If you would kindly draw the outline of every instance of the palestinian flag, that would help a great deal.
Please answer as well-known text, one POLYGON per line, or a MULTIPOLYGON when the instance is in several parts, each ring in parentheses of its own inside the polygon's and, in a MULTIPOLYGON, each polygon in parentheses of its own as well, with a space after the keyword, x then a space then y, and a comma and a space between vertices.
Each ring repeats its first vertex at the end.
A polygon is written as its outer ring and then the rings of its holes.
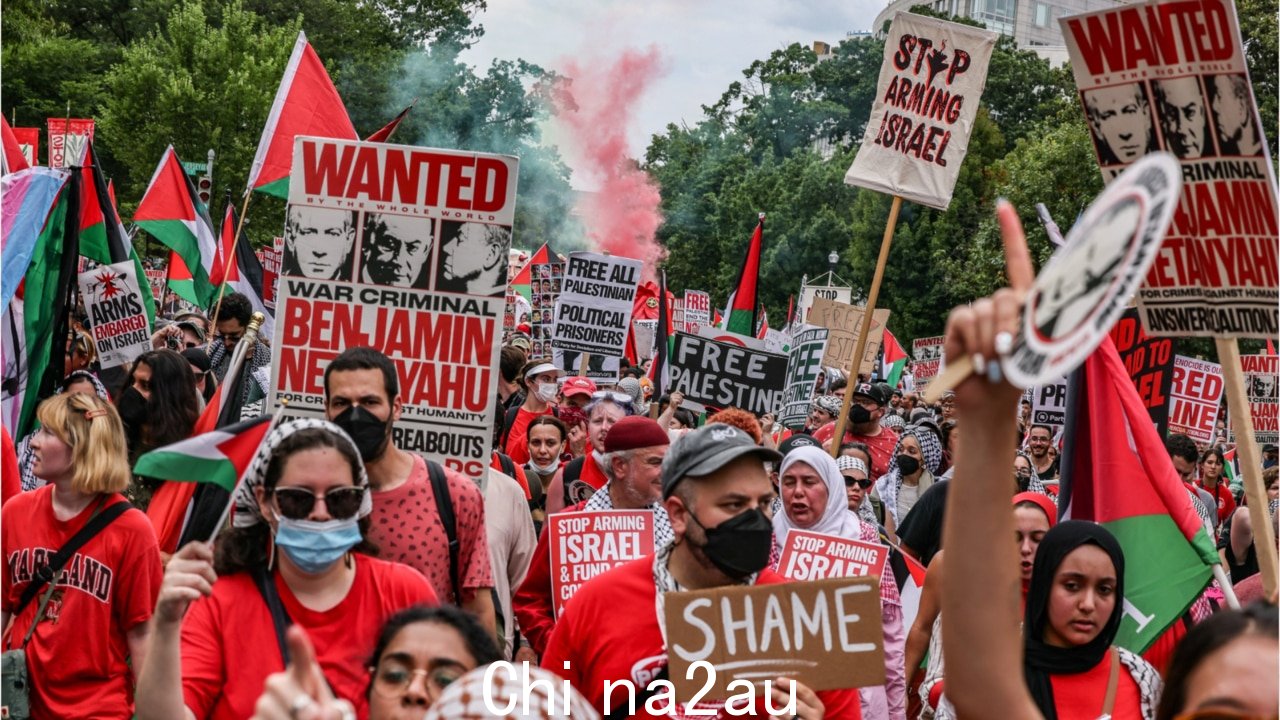
POLYGON ((254 419, 207 432, 144 454, 134 464, 134 474, 166 480, 215 484, 228 492, 233 491, 238 480, 248 466, 271 425, 271 416, 264 415, 254 419))
POLYGON ((198 295, 195 290, 195 282, 190 270, 180 256, 171 249, 169 258, 167 283, 171 291, 191 304, 200 307, 204 306, 205 300, 198 295))
MULTIPOLYGON (((194 185, 184 170, 173 146, 168 146, 133 217, 136 225, 149 233, 180 257, 191 281, 190 296, 196 298, 193 304, 207 308, 215 287, 211 284, 216 247, 212 224, 205 206, 199 199, 194 185)), ((189 300, 191 299, 175 286, 174 291, 189 300)), ((176 269, 170 279, 177 277, 176 269)))
POLYGON ((416 104, 417 99, 403 110, 386 125, 374 133, 365 138, 365 142, 390 142, 391 137, 400 124, 407 116, 416 104))
POLYGON ((1233 494, 1238 494, 1243 492, 1243 479, 1239 474, 1237 466, 1236 448, 1232 448, 1231 450, 1224 452, 1224 473, 1229 487, 1233 494))
POLYGON ((1135 387, 1109 336, 1073 375, 1068 385, 1066 441, 1062 459, 1059 505, 1062 518, 1098 522, 1114 534, 1125 554, 1125 612, 1115 644, 1140 654, 1186 611, 1211 579, 1211 566, 1219 561, 1214 544, 1202 524, 1135 387))
POLYGON ((757 325, 758 299, 757 290, 765 214, 760 212, 758 223, 753 234, 734 290, 729 297, 721 329, 729 332, 751 337, 755 336, 757 325))
POLYGON ((237 242, 237 219, 234 206, 228 197, 226 210, 220 231, 219 242, 210 282, 223 295, 238 292, 248 297, 255 311, 263 313, 265 319, 260 332, 269 339, 274 333, 273 313, 264 305, 263 298, 264 272, 260 261, 246 236, 242 234, 237 242), (229 255, 234 257, 228 262, 229 255))
POLYGON ((897 388, 908 359, 907 353, 886 326, 883 334, 881 376, 890 387, 897 388))
POLYGON ((102 173, 93 143, 90 139, 86 151, 86 164, 78 170, 82 174, 79 222, 80 254, 100 264, 111 264, 132 260, 140 293, 150 323, 155 319, 155 302, 140 259, 134 250, 131 238, 121 222, 110 187, 102 173))
POLYGON ((658 297, 659 304, 654 355, 647 375, 653 384, 653 398, 655 402, 667 391, 668 367, 670 354, 675 338, 675 334, 670 311, 670 300, 667 289, 665 271, 660 276, 658 297))
POLYGON ((310 136, 350 140, 359 140, 346 109, 323 64, 306 39, 305 33, 300 31, 265 125, 249 175, 248 189, 287 200, 295 137, 310 136))
POLYGON ((550 253, 548 244, 544 243, 530 258, 509 283, 511 290, 522 297, 531 304, 531 296, 532 266, 536 264, 545 264, 550 262, 550 253))
POLYGON ((769 326, 767 314, 767 310, 761 307, 758 313, 760 318, 757 330, 755 336, 757 339, 764 340, 769 330, 769 326))

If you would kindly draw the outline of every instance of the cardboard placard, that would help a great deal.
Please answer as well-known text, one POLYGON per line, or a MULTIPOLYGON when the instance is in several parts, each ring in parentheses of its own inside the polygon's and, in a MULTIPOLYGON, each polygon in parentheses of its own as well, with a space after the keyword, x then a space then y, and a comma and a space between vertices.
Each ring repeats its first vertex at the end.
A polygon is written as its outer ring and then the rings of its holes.
MULTIPOLYGON (((806 320, 808 324, 826 328, 831 331, 822 365, 845 370, 849 367, 857 344, 864 308, 823 298, 815 298, 806 320)), ((883 331, 890 316, 890 310, 877 308, 873 313, 869 336, 866 341, 863 359, 858 372, 870 375, 873 371, 883 338, 883 331)))
POLYGON ((900 11, 894 16, 885 43, 884 56, 872 109, 861 145, 844 182, 942 210, 949 206, 985 84, 988 63, 998 36, 995 32, 900 11))
POLYGON ((570 253, 564 273, 563 288, 555 307, 552 347, 613 357, 624 356, 642 262, 634 259, 583 252, 570 253))
POLYGON ((684 294, 684 313, 683 320, 685 331, 691 334, 697 334, 701 328, 710 325, 712 316, 710 296, 706 292, 695 290, 686 290, 684 294))
POLYGON ((884 576, 889 549, 886 545, 848 539, 838 536, 793 529, 788 534, 780 556, 778 572, 785 577, 797 581, 850 577, 884 576))
POLYGON ((1045 425, 1052 427, 1051 436, 1056 437, 1064 428, 1066 421, 1067 397, 1067 377, 1062 377, 1058 381, 1030 388, 1030 397, 1032 404, 1032 424, 1045 425))
POLYGON ((1104 181, 1110 182, 1125 166, 1147 153, 1161 149, 1177 155, 1184 184, 1172 226, 1136 297, 1145 330, 1152 336, 1223 336, 1273 338, 1280 334, 1280 262, 1277 252, 1276 181, 1249 77, 1235 7, 1228 0, 1212 0, 1177 6, 1152 0, 1059 19, 1104 181))
POLYGON ((1137 308, 1129 308, 1111 331, 1111 338, 1145 405, 1159 435, 1163 438, 1167 434, 1169 415, 1169 397, 1172 385, 1174 358, 1172 338, 1151 338, 1142 330, 1137 308))
POLYGON ((807 418, 818 378, 822 371, 822 360, 829 332, 826 328, 804 325, 794 336, 788 360, 786 386, 778 422, 787 428, 794 430, 802 429, 807 418))
POLYGON ((518 161, 515 157, 343 140, 299 137, 295 144, 272 356, 271 406, 289 400, 284 418, 324 417, 324 371, 331 359, 348 348, 368 345, 386 354, 397 367, 403 411, 393 430, 397 447, 439 461, 469 477, 478 477, 489 464, 494 411, 493 397, 501 339, 510 227, 514 217, 518 161))
POLYGON ((655 542, 654 513, 649 510, 614 510, 569 512, 550 515, 547 519, 551 557, 551 573, 553 608, 557 618, 573 594, 587 581, 624 563, 653 554, 655 542))
POLYGON ((1280 400, 1278 376, 1280 369, 1280 355, 1241 355, 1241 362, 1245 386, 1249 402, 1255 439, 1259 445, 1280 443, 1280 400))
POLYGON ((116 264, 103 265, 79 274, 78 278, 81 294, 89 320, 89 328, 95 343, 101 367, 105 369, 131 362, 141 354, 151 349, 151 327, 146 311, 134 263, 130 259, 116 264))
POLYGON ((782 400, 787 376, 787 356, 769 352, 725 339, 712 339, 706 335, 725 336, 724 332, 704 330, 702 336, 677 332, 669 359, 670 392, 680 391, 686 398, 680 407, 702 413, 709 407, 715 409, 735 407, 760 415, 766 412, 776 412, 782 400))
POLYGON ((925 338, 919 338, 913 341, 912 347, 914 386, 915 391, 923 392, 942 369, 944 335, 925 338))
POLYGON ((1176 356, 1170 397, 1169 432, 1186 434, 1195 441, 1207 443, 1212 441, 1220 404, 1225 390, 1221 365, 1183 356, 1176 356))
POLYGON ((739 679, 754 683, 781 677, 793 678, 816 691, 882 685, 885 681, 881 612, 878 581, 872 578, 841 578, 802 582, 741 586, 737 585, 699 591, 667 593, 663 598, 670 676, 677 700, 686 701, 705 687, 707 672, 688 672, 692 662, 707 661, 715 670, 714 682, 706 697, 726 698, 738 691, 728 686, 739 679))
MULTIPOLYGON (((852 288, 848 286, 830 284, 832 276, 827 273, 828 283, 810 284, 802 284, 801 291, 797 300, 795 318, 802 322, 804 318, 808 317, 814 301, 819 298, 852 305, 853 299, 852 288)), ((819 280, 825 276, 819 276, 819 280)))

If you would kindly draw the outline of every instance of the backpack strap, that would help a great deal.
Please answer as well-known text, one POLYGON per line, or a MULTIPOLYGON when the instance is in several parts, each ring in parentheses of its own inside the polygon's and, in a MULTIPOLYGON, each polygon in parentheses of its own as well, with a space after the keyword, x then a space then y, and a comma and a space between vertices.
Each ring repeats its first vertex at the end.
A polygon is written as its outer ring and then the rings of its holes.
POLYGON ((504 423, 499 443, 499 450, 505 450, 513 426, 521 406, 517 405, 508 409, 504 417, 504 423))
POLYGON ((502 468, 502 472, 513 479, 517 479, 516 467, 512 458, 501 451, 495 451, 501 467, 502 468))
POLYGON ((570 490, 572 483, 580 478, 582 474, 587 456, 583 455, 571 461, 563 466, 562 477, 563 498, 564 506, 568 507, 576 503, 570 494, 570 490))
POLYGON ((270 612, 277 642, 284 665, 288 666, 290 662, 290 655, 288 651, 286 639, 286 630, 293 623, 284 608, 272 576, 265 569, 257 568, 250 573, 258 590, 270 612))
POLYGON ((36 569, 32 580, 22 594, 12 614, 16 617, 33 600, 46 583, 53 584, 65 565, 77 551, 109 524, 133 506, 127 500, 116 503, 104 509, 101 505, 106 502, 104 498, 84 526, 50 558, 47 564, 36 569))
POLYGON ((426 462, 437 510, 448 540, 450 580, 455 604, 461 604, 461 589, 459 581, 459 545, 456 518, 444 468, 436 462, 428 460, 426 462))

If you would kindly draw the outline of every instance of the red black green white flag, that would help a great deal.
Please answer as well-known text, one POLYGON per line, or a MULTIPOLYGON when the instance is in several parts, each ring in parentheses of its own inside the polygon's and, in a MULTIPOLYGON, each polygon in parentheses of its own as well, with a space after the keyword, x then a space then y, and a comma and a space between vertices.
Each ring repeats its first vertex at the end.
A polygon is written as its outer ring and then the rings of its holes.
POLYGON ((764 213, 760 213, 758 223, 753 234, 733 292, 729 296, 721 327, 725 331, 751 337, 756 336, 757 324, 757 313, 759 306, 757 288, 758 284, 762 241, 765 218, 764 213))
MULTIPOLYGON (((191 302, 201 307, 208 307, 214 289, 211 279, 216 251, 216 244, 212 223, 205 206, 199 199, 194 185, 184 170, 173 146, 168 146, 133 217, 135 224, 150 234, 180 257, 191 279, 190 294, 196 299, 191 302)), ((192 300, 179 286, 174 286, 175 292, 187 299, 192 300)), ((170 281, 179 274, 176 267, 170 281)))

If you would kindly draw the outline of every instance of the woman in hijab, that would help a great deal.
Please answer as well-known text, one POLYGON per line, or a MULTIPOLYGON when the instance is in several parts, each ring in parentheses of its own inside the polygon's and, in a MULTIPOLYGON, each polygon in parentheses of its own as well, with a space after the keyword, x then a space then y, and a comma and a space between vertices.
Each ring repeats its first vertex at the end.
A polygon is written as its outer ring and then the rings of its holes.
POLYGON ((894 460, 888 473, 876 482, 876 491, 883 504, 885 516, 885 526, 892 537, 896 535, 898 525, 928 488, 934 483, 936 473, 942 461, 942 449, 938 435, 929 429, 911 425, 902 432, 893 452, 894 460))
MULTIPOLYGON (((835 459, 819 447, 803 446, 792 450, 785 455, 779 474, 782 509, 773 516, 775 546, 779 553, 786 547, 787 537, 793 529, 838 536, 846 539, 879 544, 879 534, 875 525, 861 520, 848 506, 845 483, 835 459)), ((905 712, 905 680, 903 670, 904 631, 901 603, 895 582, 891 579, 880 583, 886 672, 885 686, 860 689, 863 718, 869 720, 903 717, 905 712)), ((774 568, 785 575, 785 568, 778 568, 774 568)))
POLYGON ((849 455, 842 454, 836 461, 845 484, 848 509, 856 513, 863 524, 870 524, 873 528, 878 524, 871 504, 867 499, 871 485, 867 463, 863 459, 849 455))
POLYGON ((360 717, 367 716, 365 663, 386 620, 397 611, 418 604, 436 605, 437 599, 426 579, 413 568, 372 558, 373 547, 364 540, 373 504, 359 450, 345 433, 328 421, 310 419, 287 422, 267 434, 234 495, 234 526, 218 536, 216 557, 209 543, 191 542, 178 551, 168 564, 154 614, 148 656, 136 689, 138 719, 249 718, 267 677, 285 669, 288 659, 283 635, 290 620, 306 632, 314 646, 316 663, 336 696, 351 703, 360 717))
POLYGON ((1085 521, 1064 521, 1045 533, 1037 551, 1025 603, 1024 628, 1025 676, 1033 701, 1047 720, 1093 720, 1103 715, 1121 719, 1134 718, 1153 720, 1161 684, 1156 670, 1142 658, 1112 644, 1124 613, 1124 555, 1116 538, 1102 526, 1085 521))

